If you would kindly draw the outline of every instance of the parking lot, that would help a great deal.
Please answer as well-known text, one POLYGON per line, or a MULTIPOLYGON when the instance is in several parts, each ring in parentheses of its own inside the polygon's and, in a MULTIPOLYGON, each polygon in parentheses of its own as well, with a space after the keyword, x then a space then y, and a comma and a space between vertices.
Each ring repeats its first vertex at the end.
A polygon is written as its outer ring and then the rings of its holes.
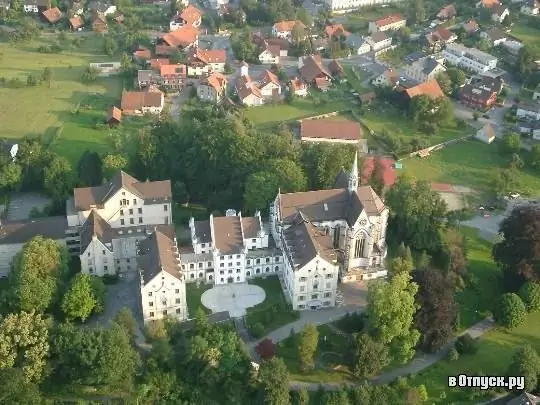
POLYGON ((14 193, 10 195, 9 205, 7 209, 7 220, 10 221, 27 220, 30 216, 30 212, 34 209, 41 211, 52 201, 47 197, 38 193, 14 193))

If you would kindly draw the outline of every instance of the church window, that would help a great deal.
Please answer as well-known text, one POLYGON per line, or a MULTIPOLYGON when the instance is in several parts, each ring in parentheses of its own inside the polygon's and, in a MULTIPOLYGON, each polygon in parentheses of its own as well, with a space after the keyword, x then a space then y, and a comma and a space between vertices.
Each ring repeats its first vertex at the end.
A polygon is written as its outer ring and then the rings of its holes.
POLYGON ((365 237, 362 235, 359 240, 358 238, 355 243, 354 258, 366 257, 364 255, 365 241, 365 237))

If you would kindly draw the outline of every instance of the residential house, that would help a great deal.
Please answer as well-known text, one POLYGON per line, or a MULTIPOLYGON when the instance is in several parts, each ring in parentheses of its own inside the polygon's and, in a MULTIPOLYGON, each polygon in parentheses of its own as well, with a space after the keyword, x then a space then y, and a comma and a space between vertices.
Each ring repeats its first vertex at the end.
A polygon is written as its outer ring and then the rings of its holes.
POLYGON ((335 38, 339 38, 342 36, 346 37, 350 35, 351 33, 346 30, 345 29, 342 24, 335 24, 333 25, 327 25, 324 30, 327 37, 329 38, 333 37, 335 38))
POLYGON ((312 38, 311 41, 312 46, 312 50, 318 52, 322 52, 330 48, 330 39, 325 37, 319 37, 315 38, 312 38))
POLYGON ((306 83, 298 78, 296 77, 290 80, 288 84, 288 90, 294 94, 296 96, 303 97, 307 96, 308 92, 306 83))
POLYGON ((305 119, 300 122, 300 140, 303 142, 319 143, 323 142, 328 143, 337 143, 358 145, 362 137, 362 130, 359 122, 329 119, 322 119, 305 119))
POLYGON ((475 135, 475 138, 485 143, 490 144, 496 139, 496 134, 494 129, 490 123, 487 123, 487 124, 477 131, 475 135))
POLYGON ((121 73, 121 62, 95 62, 88 65, 97 72, 99 76, 106 77, 117 74, 121 73))
POLYGON ((1 139, 1 147, 3 154, 13 161, 15 161, 17 155, 19 150, 19 144, 10 140, 3 139, 2 141, 1 139))
POLYGON ((137 70, 137 83, 139 88, 142 89, 152 85, 155 86, 159 86, 161 83, 161 78, 158 71, 150 70, 137 70))
POLYGON ((11 266, 14 258, 22 249, 26 243, 36 236, 41 236, 55 240, 61 246, 66 247, 66 232, 68 228, 68 224, 65 216, 56 216, 54 217, 47 217, 36 220, 35 219, 20 221, 2 221, 0 224, 0 277, 7 277, 11 270, 11 266))
POLYGON ((498 27, 494 27, 486 31, 481 33, 481 37, 489 41, 492 46, 497 46, 506 41, 508 38, 507 34, 499 28, 498 27))
POLYGON ((117 10, 116 6, 111 4, 111 3, 100 1, 92 1, 88 4, 87 8, 89 12, 94 13, 99 13, 105 15, 103 16, 113 15, 115 14, 117 10))
MULTIPOLYGON (((173 53, 175 50, 180 49, 187 50, 193 47, 198 47, 198 42, 199 30, 192 26, 182 26, 177 30, 164 35, 160 38, 160 42, 164 45, 168 46, 167 50, 168 54, 173 53)), ((156 53, 159 51, 156 45, 156 53)), ((160 51, 160 54, 165 54, 160 51)))
POLYGON ((140 274, 140 296, 143 318, 145 322, 172 317, 179 321, 188 320, 188 309, 186 299, 186 281, 181 269, 181 263, 173 226, 162 227, 154 229, 153 233, 139 243, 138 251, 137 264, 140 274))
POLYGON ((310 86, 314 86, 320 90, 327 89, 331 85, 332 75, 322 63, 321 55, 310 55, 299 58, 299 69, 301 78, 310 86))
POLYGON ((350 174, 342 170, 339 174, 333 189, 283 194, 279 193, 270 208, 270 226, 273 238, 278 248, 282 249, 285 263, 283 277, 286 293, 289 297, 294 309, 314 309, 334 305, 338 274, 343 282, 374 279, 388 275, 384 265, 387 250, 385 237, 388 220, 388 210, 380 198, 370 186, 359 186, 358 161, 356 155, 350 174))
POLYGON ((427 81, 406 89, 404 91, 410 100, 411 99, 417 96, 426 96, 433 99, 437 99, 445 96, 436 79, 432 79, 427 81))
POLYGON ((277 46, 279 50, 279 55, 280 57, 284 57, 288 56, 288 51, 290 47, 290 42, 285 39, 279 38, 267 38, 263 40, 263 46, 277 46))
POLYGON ((187 73, 189 77, 198 77, 215 72, 223 73, 225 71, 225 67, 227 55, 226 50, 222 49, 210 50, 204 50, 200 48, 195 48, 188 54, 187 73))
POLYGON ((27 13, 39 13, 51 8, 51 1, 49 0, 25 0, 23 3, 23 11, 27 13))
POLYGON ((240 65, 239 74, 240 78, 242 76, 248 76, 249 74, 249 65, 247 62, 243 61, 240 65))
POLYGON ((380 19, 369 23, 369 33, 372 34, 377 32, 388 31, 393 31, 398 30, 406 25, 406 19, 399 14, 393 14, 380 19))
POLYGON ((110 126, 112 126, 120 124, 122 120, 122 113, 120 109, 114 106, 112 106, 108 109, 107 116, 105 122, 110 126))
POLYGON ((453 19, 457 16, 457 12, 455 7, 452 3, 442 8, 436 16, 437 19, 441 21, 448 21, 453 19))
POLYGON ((500 43, 500 46, 511 55, 515 57, 517 57, 522 47, 524 46, 522 42, 516 38, 511 36, 507 36, 509 37, 504 41, 500 43))
POLYGON ((404 72, 405 76, 416 81, 421 82, 427 81, 433 79, 435 79, 437 75, 446 71, 445 67, 434 58, 432 57, 426 57, 404 67, 404 72))
POLYGON ((478 8, 482 7, 483 8, 491 8, 496 5, 500 5, 501 4, 500 0, 479 0, 481 1, 477 2, 476 7, 478 8))
POLYGON ((170 59, 168 58, 152 58, 147 61, 147 65, 149 65, 151 69, 159 71, 162 65, 167 65, 171 64, 170 59))
POLYGON ((82 15, 84 12, 84 3, 82 2, 73 2, 70 8, 70 15, 73 16, 82 16, 82 15))
POLYGON ((404 63, 409 64, 413 63, 423 58, 428 55, 424 52, 422 51, 418 51, 407 55, 403 58, 404 63))
POLYGON ((372 81, 373 86, 381 87, 383 86, 386 87, 394 88, 399 85, 400 77, 399 73, 391 68, 386 70, 381 74, 375 77, 372 81))
POLYGON ((456 34, 449 30, 440 26, 432 32, 426 35, 425 38, 428 49, 432 52, 438 52, 448 43, 455 42, 458 38, 456 34))
POLYGON ((469 48, 463 45, 456 43, 449 43, 442 53, 443 57, 446 59, 447 63, 459 66, 470 70, 477 73, 484 73, 496 68, 498 60, 496 57, 474 48, 469 48))
POLYGON ((373 175, 376 171, 377 164, 381 170, 381 175, 383 183, 384 190, 386 190, 394 185, 397 180, 397 174, 395 168, 395 161, 391 159, 375 157, 368 157, 364 159, 361 183, 363 185, 368 185, 373 175))
POLYGON ((200 82, 197 88, 197 95, 200 100, 210 102, 216 104, 220 103, 226 95, 227 83, 227 77, 220 73, 211 73, 207 78, 203 78, 200 82))
POLYGON ((153 86, 151 86, 141 91, 125 91, 122 93, 121 104, 121 108, 124 115, 141 115, 149 113, 150 114, 159 114, 162 112, 164 105, 164 95, 160 90, 153 86))
POLYGON ((61 20, 63 16, 63 14, 58 7, 54 7, 46 10, 42 12, 43 19, 48 23, 51 24, 55 24, 61 20))
POLYGON ((482 110, 486 110, 490 108, 495 104, 497 97, 502 90, 503 86, 503 82, 502 79, 485 77, 483 79, 476 82, 472 82, 463 86, 460 90, 459 96, 460 100, 463 104, 475 109, 482 110))
POLYGON ((362 55, 367 53, 371 51, 371 47, 364 37, 353 34, 347 36, 346 41, 351 50, 352 54, 357 55, 362 55))
POLYGON ((190 26, 196 28, 200 26, 202 21, 202 15, 203 15, 202 11, 197 8, 190 3, 182 12, 179 16, 180 21, 186 26, 190 26))
POLYGON ((477 32, 479 31, 480 27, 478 23, 475 20, 471 19, 461 25, 467 34, 468 35, 472 35, 477 32))
POLYGON ((151 50, 145 47, 139 47, 138 49, 134 51, 133 56, 133 57, 136 61, 140 61, 145 62, 151 59, 152 55, 151 50))
POLYGON ((292 40, 292 34, 294 27, 298 27, 304 30, 307 28, 303 22, 299 20, 290 20, 288 21, 284 21, 276 22, 272 27, 272 35, 277 38, 281 38, 286 39, 290 41, 292 40))
POLYGON ((114 16, 114 21, 118 24, 123 24, 125 20, 125 18, 123 14, 119 15, 115 17, 114 16))
POLYGON ((182 248, 181 256, 182 270, 187 282, 208 282, 218 286, 229 283, 242 283, 256 277, 279 274, 283 272, 284 262, 282 252, 277 249, 267 226, 263 222, 259 211, 252 217, 243 217, 241 213, 234 210, 227 210, 225 217, 210 216, 209 220, 196 221, 192 217, 189 222, 189 227, 191 235, 191 246, 182 248))
POLYGON ((340 61, 333 59, 335 60, 331 60, 328 64, 328 71, 332 76, 335 79, 339 79, 344 78, 345 74, 344 68, 340 61))
POLYGON ((525 4, 520 9, 521 13, 528 15, 535 16, 539 15, 540 13, 540 0, 527 0, 525 4))
POLYGON ((72 31, 81 31, 84 25, 82 18, 78 16, 75 16, 69 19, 69 26, 72 31))
POLYGON ((253 81, 249 75, 245 76, 242 76, 236 79, 235 87, 235 91, 241 103, 246 106, 250 107, 255 106, 259 106, 264 104, 264 99, 259 88, 258 87, 257 83, 253 81))
POLYGON ((364 7, 377 6, 381 7, 386 7, 386 5, 390 5, 397 2, 394 0, 325 0, 325 4, 330 11, 334 13, 343 13, 364 7))
POLYGON ((265 47, 259 55, 258 57, 259 61, 263 64, 279 64, 280 58, 280 49, 278 45, 270 45, 266 43, 265 42, 265 47))
POLYGON ((536 121, 540 120, 540 102, 522 101, 517 104, 518 106, 516 112, 516 118, 524 120, 531 120, 536 121))
POLYGON ((187 77, 187 66, 183 64, 165 64, 160 66, 159 76, 160 78, 160 85, 168 89, 181 89, 187 77))
POLYGON ((392 44, 392 37, 388 35, 383 31, 378 31, 380 32, 375 32, 370 36, 366 38, 366 42, 370 45, 371 49, 377 54, 383 52, 384 52, 390 48, 392 44))
POLYGON ((498 5, 495 5, 489 9, 491 13, 491 17, 493 21, 498 23, 502 23, 507 16, 509 16, 510 13, 509 8, 501 4, 496 4, 498 5))
POLYGON ((279 80, 277 76, 273 73, 268 70, 264 70, 258 79, 257 82, 258 87, 263 98, 268 99, 278 99, 281 94, 281 85, 279 80))
POLYGON ((107 18, 106 17, 103 13, 95 12, 92 17, 92 30, 99 33, 99 32, 103 32, 107 30, 108 28, 107 18))
POLYGON ((371 102, 377 98, 377 94, 375 92, 371 91, 372 92, 360 94, 359 97, 360 102, 362 106, 371 104, 371 102))

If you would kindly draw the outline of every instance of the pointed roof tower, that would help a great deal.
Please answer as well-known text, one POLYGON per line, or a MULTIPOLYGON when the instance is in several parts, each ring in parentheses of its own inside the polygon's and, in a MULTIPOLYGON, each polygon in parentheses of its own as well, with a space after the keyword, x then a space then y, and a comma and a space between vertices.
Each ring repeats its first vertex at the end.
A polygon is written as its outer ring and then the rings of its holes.
POLYGON ((348 177, 348 190, 351 194, 357 190, 358 186, 358 152, 355 152, 355 155, 351 171, 348 177))

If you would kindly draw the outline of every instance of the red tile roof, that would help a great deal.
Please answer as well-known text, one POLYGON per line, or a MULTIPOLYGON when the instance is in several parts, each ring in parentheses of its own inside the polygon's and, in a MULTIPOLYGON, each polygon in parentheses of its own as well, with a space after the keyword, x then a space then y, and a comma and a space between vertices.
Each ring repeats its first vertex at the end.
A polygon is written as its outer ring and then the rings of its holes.
POLYGON ((54 7, 44 11, 42 13, 45 18, 49 23, 53 24, 57 22, 62 18, 63 14, 58 7, 54 7))
POLYGON ((165 35, 161 38, 167 45, 177 47, 185 47, 193 45, 197 40, 200 31, 196 28, 191 26, 183 26, 177 30, 169 33, 165 35))
POLYGON ((113 106, 109 108, 107 116, 107 121, 109 121, 113 119, 119 122, 121 121, 122 117, 122 113, 120 109, 114 106, 113 106))
POLYGON ((200 48, 195 48, 192 52, 190 56, 197 59, 206 64, 211 63, 226 63, 226 50, 222 49, 208 50, 204 50, 200 48))
MULTIPOLYGON (((385 187, 391 187, 395 183, 397 178, 397 174, 394 167, 395 161, 391 159, 386 159, 382 158, 378 160, 381 165, 382 171, 382 176, 385 187)), ((373 157, 369 157, 364 161, 362 173, 362 184, 368 184, 375 169, 375 165, 377 160, 373 157)))
POLYGON ((274 28, 279 32, 288 32, 292 31, 293 27, 298 24, 301 27, 305 29, 306 27, 304 23, 302 21, 298 20, 290 20, 288 21, 281 21, 274 24, 274 28))
POLYGON ((122 95, 121 104, 121 108, 124 112, 129 111, 141 110, 144 107, 158 107, 162 106, 162 99, 163 95, 160 91, 152 88, 148 88, 147 90, 143 91, 124 91, 122 95))
POLYGON ((328 37, 339 37, 343 35, 348 37, 351 33, 346 30, 345 29, 342 24, 336 24, 334 25, 329 25, 325 27, 325 32, 328 37))
POLYGON ((362 132, 360 123, 352 121, 327 119, 313 119, 309 120, 302 120, 300 124, 300 134, 302 139, 308 138, 346 140, 358 141, 362 136, 362 132))
POLYGON ((431 80, 427 81, 416 86, 405 90, 408 96, 411 98, 418 96, 424 95, 436 99, 434 98, 444 97, 444 94, 438 83, 436 79, 431 80))
POLYGON ((180 15, 180 18, 188 25, 192 25, 197 22, 201 18, 203 13, 197 8, 191 4, 189 4, 183 11, 180 15))
POLYGON ((73 29, 77 29, 83 26, 83 22, 81 18, 82 17, 76 16, 73 17, 69 19, 69 21, 70 24, 73 29))
POLYGON ((146 60, 151 59, 152 55, 150 50, 148 49, 138 49, 133 54, 135 58, 146 60))
POLYGON ((154 58, 149 60, 150 67, 153 69, 159 70, 162 65, 166 65, 170 64, 170 60, 166 58, 154 58))
POLYGON ((379 27, 381 27, 396 23, 405 20, 400 14, 393 14, 380 19, 375 22, 375 24, 379 27))
POLYGON ((205 79, 203 79, 200 83, 200 85, 207 85, 213 88, 218 92, 219 92, 225 89, 227 84, 227 77, 220 73, 213 73, 205 79))
POLYGON ((170 76, 175 75, 180 76, 185 78, 187 75, 187 69, 186 65, 180 64, 164 64, 160 66, 160 75, 163 76, 170 76))

